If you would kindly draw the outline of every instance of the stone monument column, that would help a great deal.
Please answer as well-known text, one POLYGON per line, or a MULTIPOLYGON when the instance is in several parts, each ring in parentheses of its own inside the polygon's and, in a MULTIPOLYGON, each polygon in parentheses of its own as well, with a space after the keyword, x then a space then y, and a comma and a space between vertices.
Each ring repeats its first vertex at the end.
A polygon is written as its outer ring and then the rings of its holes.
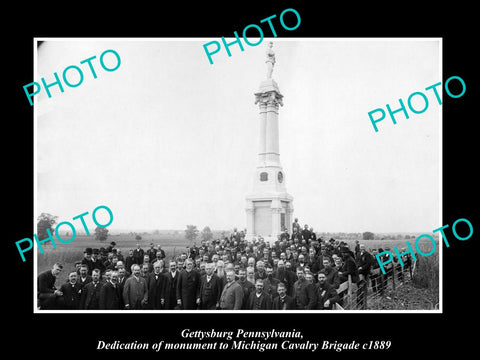
POLYGON ((267 51, 267 79, 262 81, 258 90, 255 94, 255 102, 259 107, 259 136, 258 161, 254 179, 253 192, 246 197, 247 229, 246 240, 261 236, 271 242, 277 240, 277 236, 282 232, 284 227, 290 231, 293 208, 293 197, 286 192, 285 177, 280 161, 279 138, 279 107, 283 105, 283 97, 277 84, 272 77, 273 69, 275 62, 275 55, 272 48, 274 43, 270 42, 267 51))

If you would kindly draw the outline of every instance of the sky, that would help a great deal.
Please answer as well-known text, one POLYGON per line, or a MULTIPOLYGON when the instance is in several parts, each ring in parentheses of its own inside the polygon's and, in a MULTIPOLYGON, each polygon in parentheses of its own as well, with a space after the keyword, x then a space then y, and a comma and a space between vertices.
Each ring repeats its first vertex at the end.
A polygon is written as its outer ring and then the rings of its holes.
MULTIPOLYGON (((110 230, 185 229, 186 224, 227 230, 246 226, 245 197, 252 190, 258 149, 258 105, 254 104, 254 94, 266 76, 265 53, 269 39, 273 41, 276 60, 273 75, 284 97, 279 112, 280 156, 287 192, 293 196, 294 216, 319 232, 430 232, 441 225, 441 107, 426 87, 441 81, 441 40, 436 38, 416 39, 271 39, 265 38, 258 47, 231 47, 232 57, 223 49, 213 56, 214 65, 210 64, 202 45, 215 38, 169 39, 44 39, 37 53, 35 82, 44 77, 48 84, 69 65, 80 66, 85 80, 76 88, 65 87, 62 94, 56 86, 50 88, 53 97, 48 98, 44 90, 35 96, 36 184, 36 213, 49 212, 65 222, 100 205, 107 205, 115 215, 110 230), (367 113, 388 104, 397 110, 400 97, 406 103, 408 95, 421 90, 429 99, 429 108, 421 114, 409 113, 409 120, 398 112, 396 125, 388 118, 378 123, 379 132, 375 132, 367 113), (110 48, 120 54, 121 64, 117 70, 108 73, 100 67, 99 56, 110 48), (79 62, 96 55, 92 63, 98 76, 94 80, 87 64, 79 62)), ((115 58, 109 53, 104 59, 108 67, 115 66, 115 58)), ((423 106, 417 96, 413 102, 416 109, 423 106)), ((69 80, 75 83, 75 71, 70 71, 69 80)), ((89 229, 95 229, 91 219, 86 218, 89 229)))

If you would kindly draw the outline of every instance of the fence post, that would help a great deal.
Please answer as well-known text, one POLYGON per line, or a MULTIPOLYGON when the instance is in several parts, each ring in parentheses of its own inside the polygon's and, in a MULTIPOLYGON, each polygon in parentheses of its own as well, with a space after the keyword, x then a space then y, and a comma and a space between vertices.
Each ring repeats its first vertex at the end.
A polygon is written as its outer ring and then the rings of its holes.
POLYGON ((347 299, 348 308, 351 309, 352 307, 352 286, 351 275, 348 275, 348 288, 347 292, 348 300, 347 299))
POLYGON ((391 274, 392 276, 392 288, 394 292, 396 290, 395 283, 395 267, 396 267, 394 263, 392 262, 391 274))
POLYGON ((363 310, 366 310, 367 308, 367 301, 368 285, 370 276, 368 273, 365 277, 365 282, 363 286, 363 292, 364 290, 363 299, 363 310))

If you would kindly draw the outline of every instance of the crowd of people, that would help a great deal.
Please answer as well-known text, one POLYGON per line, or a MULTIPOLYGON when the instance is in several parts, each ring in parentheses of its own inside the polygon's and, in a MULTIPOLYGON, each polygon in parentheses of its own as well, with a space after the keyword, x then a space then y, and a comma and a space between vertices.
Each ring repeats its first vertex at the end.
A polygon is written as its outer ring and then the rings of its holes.
MULTIPOLYGON (((67 275, 67 280, 57 289, 56 281, 63 269, 63 264, 56 263, 48 270, 38 275, 37 289, 39 309, 52 310, 145 310, 326 310, 336 308, 336 304, 342 305, 344 294, 337 291, 342 283, 350 279, 352 284, 364 290, 370 281, 374 292, 382 293, 388 276, 371 270, 380 267, 374 256, 383 249, 374 249, 371 254, 357 239, 353 250, 344 242, 333 239, 318 238, 314 231, 306 225, 302 229, 295 218, 290 235, 286 230, 271 244, 262 238, 247 240, 243 231, 234 230, 228 237, 212 240, 202 240, 199 246, 195 244, 179 255, 167 257, 161 246, 151 243, 149 249, 144 250, 139 243, 124 256, 114 241, 108 247, 98 249, 86 248, 84 256, 67 275)), ((403 261, 406 268, 411 264, 410 255, 404 255, 403 261)))

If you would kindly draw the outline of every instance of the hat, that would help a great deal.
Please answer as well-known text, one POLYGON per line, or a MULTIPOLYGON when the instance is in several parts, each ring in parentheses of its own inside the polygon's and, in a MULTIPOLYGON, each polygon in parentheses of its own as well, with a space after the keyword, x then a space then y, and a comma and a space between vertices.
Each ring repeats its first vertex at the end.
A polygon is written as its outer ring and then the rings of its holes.
POLYGON ((92 253, 92 248, 86 248, 84 252, 85 253, 88 255, 91 255, 92 253))
POLYGON ((110 245, 114 246, 117 244, 113 241, 109 243, 111 244, 110 245))
POLYGON ((94 250, 93 248, 93 254, 99 254, 99 249, 95 248, 94 250))

